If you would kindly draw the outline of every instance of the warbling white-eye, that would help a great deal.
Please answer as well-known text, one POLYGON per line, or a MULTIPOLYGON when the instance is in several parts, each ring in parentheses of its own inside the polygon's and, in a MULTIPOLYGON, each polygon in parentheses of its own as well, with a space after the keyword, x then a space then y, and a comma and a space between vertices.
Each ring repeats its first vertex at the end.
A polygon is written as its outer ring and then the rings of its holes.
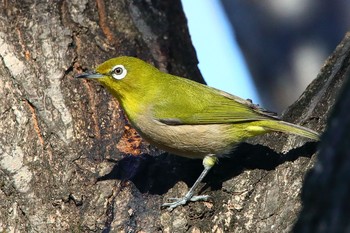
POLYGON ((164 150, 173 154, 190 158, 203 160, 204 170, 185 196, 181 198, 172 198, 174 202, 162 204, 171 210, 177 206, 185 204, 189 201, 206 200, 210 197, 206 195, 194 196, 194 190, 217 161, 217 158, 228 153, 239 143, 248 138, 274 131, 295 134, 315 140, 319 139, 318 133, 309 129, 283 121, 246 100, 202 84, 183 78, 162 72, 153 66, 137 58, 124 56, 111 59, 98 66, 93 74, 82 74, 76 78, 94 78, 110 91, 113 96, 117 98, 129 120, 131 124, 146 141, 164 150))

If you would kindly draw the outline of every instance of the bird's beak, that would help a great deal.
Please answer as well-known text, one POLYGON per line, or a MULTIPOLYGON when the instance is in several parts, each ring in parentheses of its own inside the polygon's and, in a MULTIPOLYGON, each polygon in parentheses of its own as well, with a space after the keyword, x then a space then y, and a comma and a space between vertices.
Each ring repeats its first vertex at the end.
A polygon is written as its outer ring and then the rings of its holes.
POLYGON ((100 78, 104 77, 104 75, 97 73, 83 73, 78 75, 74 78, 100 78))

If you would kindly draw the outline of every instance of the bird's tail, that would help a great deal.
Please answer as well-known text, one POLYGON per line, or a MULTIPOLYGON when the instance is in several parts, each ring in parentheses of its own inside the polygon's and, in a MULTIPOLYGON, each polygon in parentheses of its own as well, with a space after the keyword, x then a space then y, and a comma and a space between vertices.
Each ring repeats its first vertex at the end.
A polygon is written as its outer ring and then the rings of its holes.
POLYGON ((282 121, 264 121, 263 127, 268 130, 286 133, 289 134, 293 134, 304 137, 312 139, 318 141, 320 136, 317 132, 302 126, 296 125, 288 122, 282 121))

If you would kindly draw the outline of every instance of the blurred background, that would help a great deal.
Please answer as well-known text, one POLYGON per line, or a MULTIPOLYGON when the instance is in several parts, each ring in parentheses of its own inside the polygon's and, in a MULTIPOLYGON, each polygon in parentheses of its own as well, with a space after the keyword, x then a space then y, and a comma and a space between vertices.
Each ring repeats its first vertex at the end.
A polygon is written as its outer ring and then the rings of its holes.
POLYGON ((293 103, 298 98, 308 85, 317 75, 323 64, 350 28, 350 0, 263 0, 182 0, 183 7, 188 21, 192 41, 196 49, 199 62, 199 67, 208 85, 218 88, 246 99, 250 99, 267 109, 280 113, 293 103))

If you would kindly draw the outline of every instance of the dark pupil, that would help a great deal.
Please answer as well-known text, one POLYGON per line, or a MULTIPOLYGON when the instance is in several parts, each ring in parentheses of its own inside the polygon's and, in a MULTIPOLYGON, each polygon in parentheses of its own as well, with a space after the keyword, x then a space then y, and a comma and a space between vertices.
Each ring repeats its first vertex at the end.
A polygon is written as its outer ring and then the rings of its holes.
POLYGON ((115 73, 119 75, 120 74, 122 73, 122 68, 119 67, 115 69, 115 73))

